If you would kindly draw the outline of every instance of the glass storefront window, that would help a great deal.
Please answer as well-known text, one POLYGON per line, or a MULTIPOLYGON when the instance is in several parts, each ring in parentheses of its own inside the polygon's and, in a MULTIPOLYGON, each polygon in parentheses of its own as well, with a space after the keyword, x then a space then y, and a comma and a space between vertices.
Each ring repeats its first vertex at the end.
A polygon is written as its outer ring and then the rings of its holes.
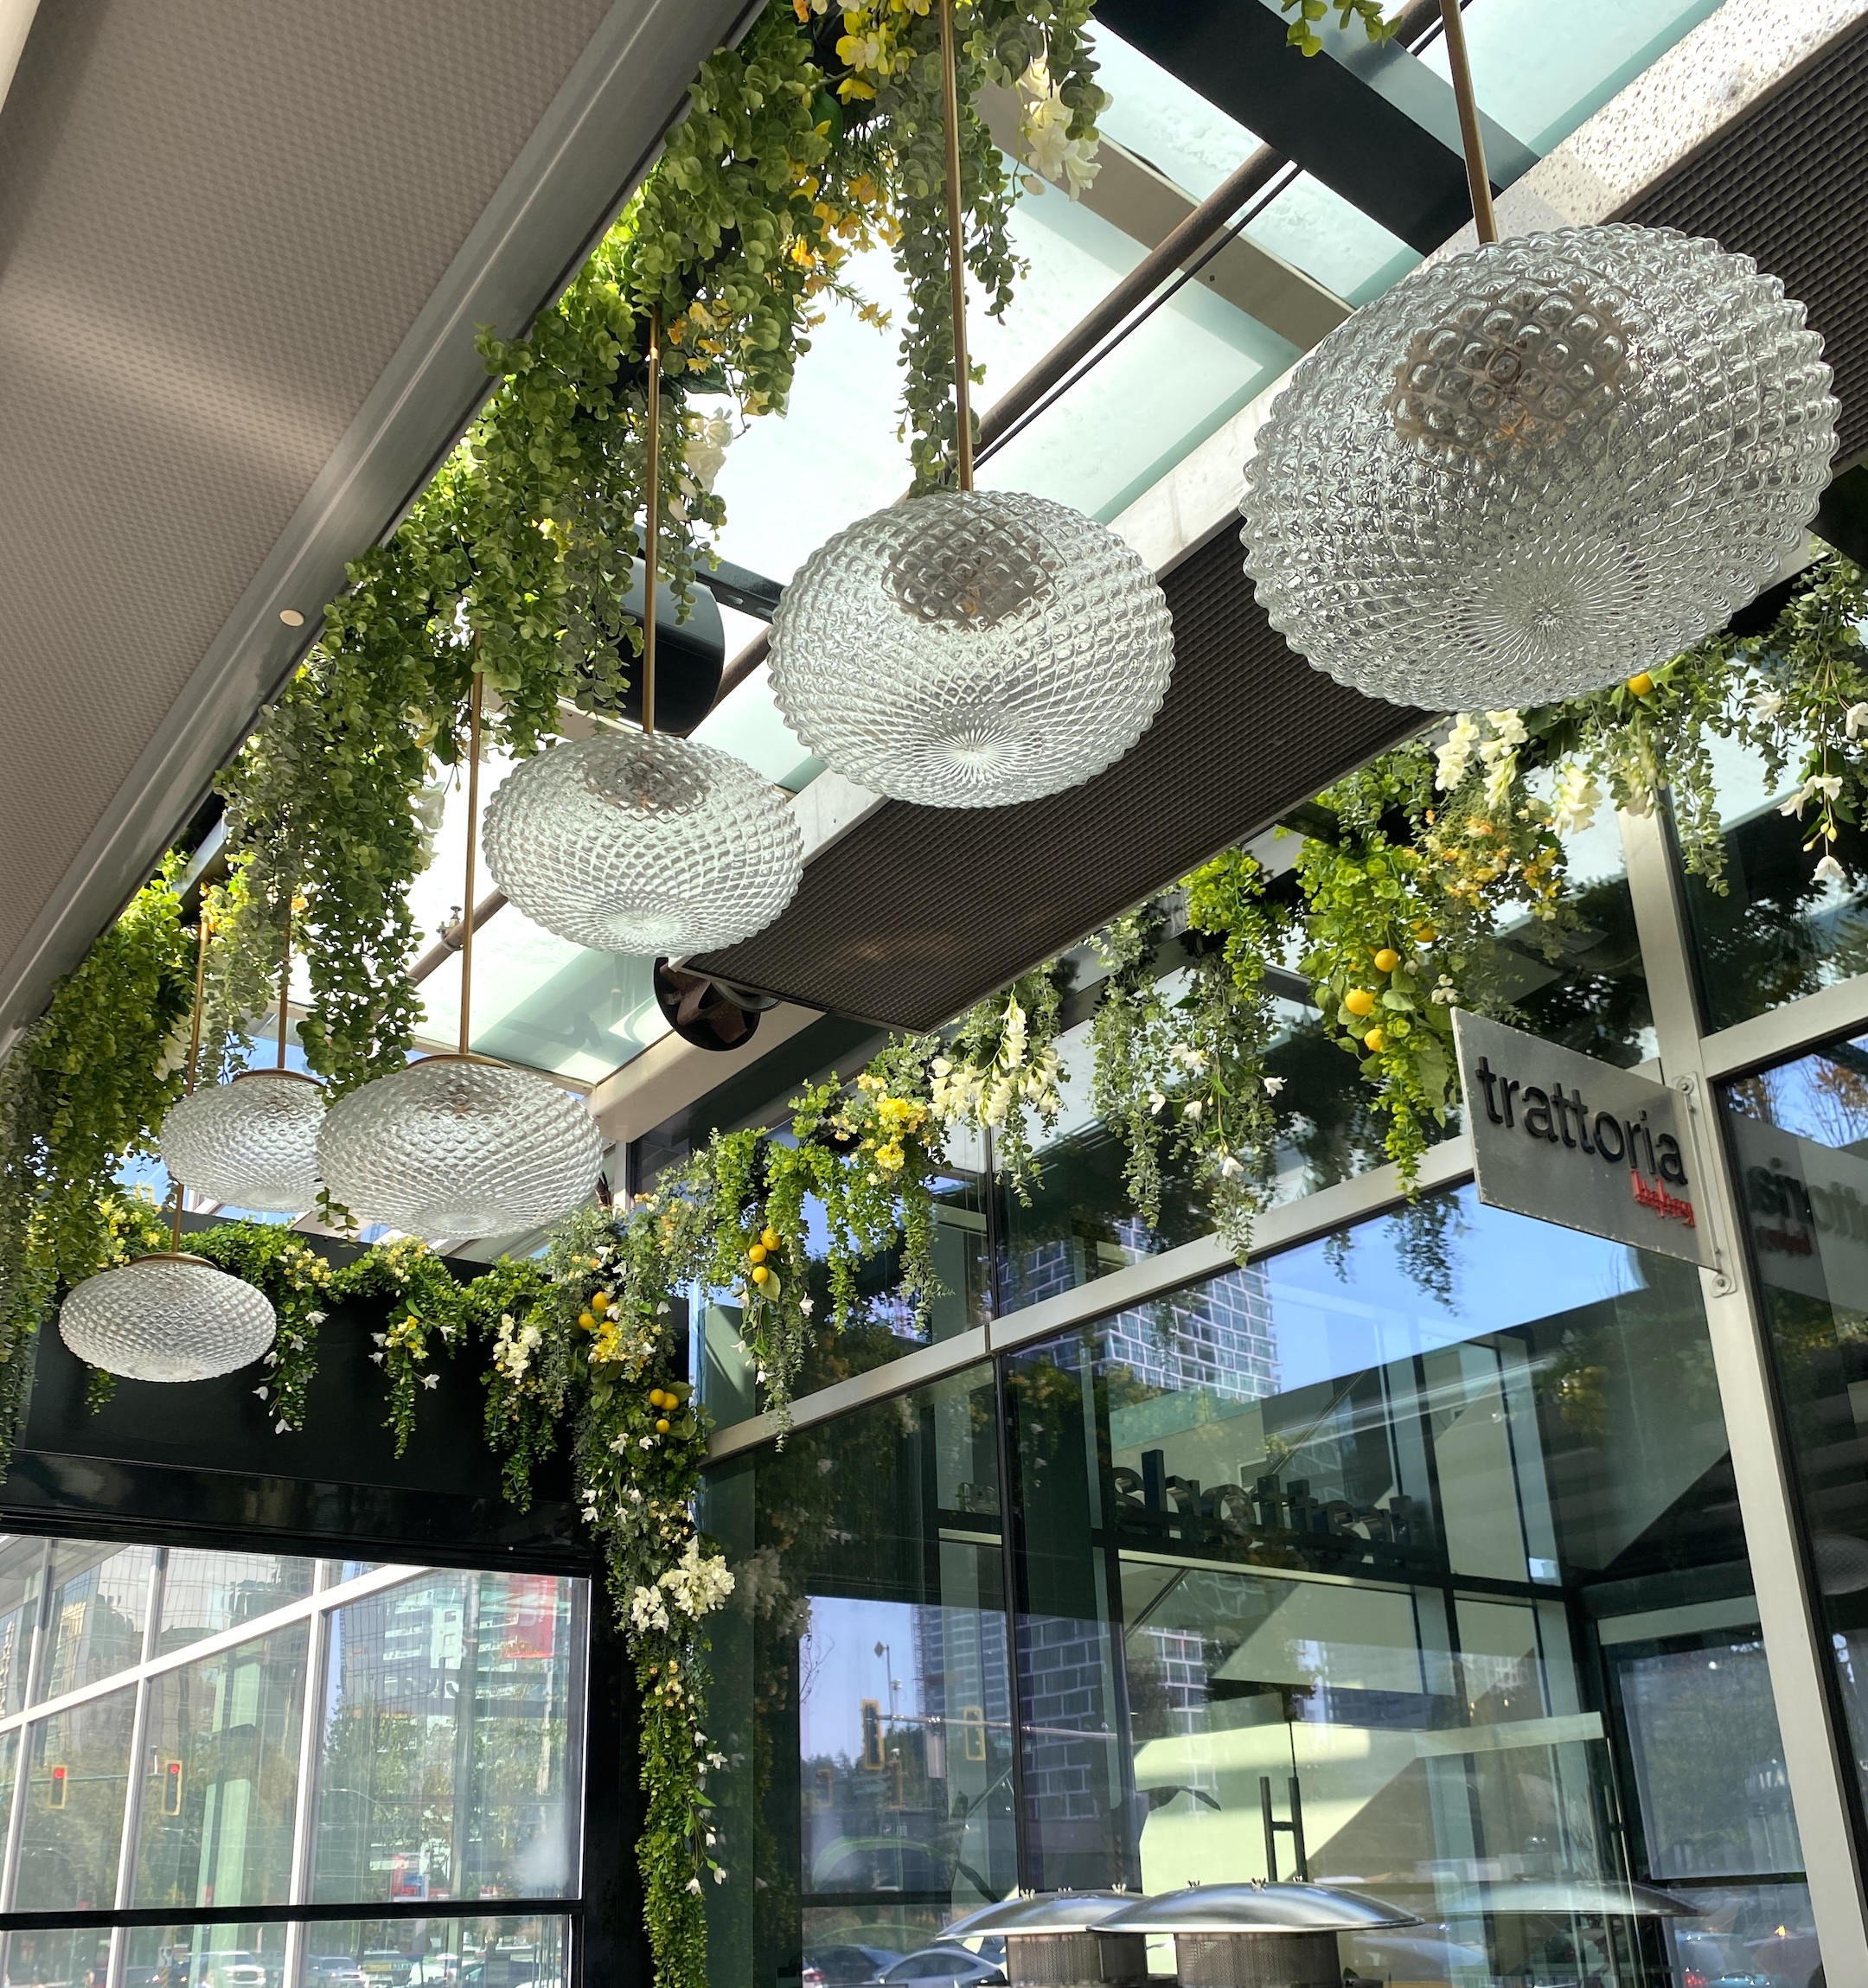
POLYGON ((136 1695, 133 1687, 82 1703, 29 1727, 26 1777, 13 1905, 17 1910, 106 1910, 115 1906, 136 1695))
POLYGON ((708 1897, 712 1978, 736 1984, 864 1978, 926 1942, 950 1917, 1006 1895, 1017 1885, 1013 1748, 994 1393, 989 1369, 977 1368, 825 1427, 796 1431, 783 1451, 764 1451, 723 1467, 708 1483, 705 1522, 737 1569, 734 1597, 713 1627, 714 1686, 709 1719, 730 1766, 709 1782, 727 1882, 708 1897))
MULTIPOLYGON (((1816 879, 1816 854, 1804 852, 1807 827, 1780 809, 1799 783, 1788 770, 1775 784, 1766 782, 1762 757, 1733 742, 1714 740, 1713 759, 1725 855, 1722 891, 1695 876, 1685 878, 1685 896, 1695 948, 1705 1025, 1715 1031, 1770 1011, 1868 968, 1868 899, 1853 885, 1816 879)), ((1845 824, 1834 850, 1852 879, 1868 878, 1868 831, 1845 824)))
POLYGON ((0 1717, 10 1716, 24 1709, 27 1703, 35 1627, 51 1543, 36 1537, 0 1538, 0 1717))
POLYGON ((568 1895, 575 1889, 576 1762, 580 1750, 580 1709, 572 1696, 573 1584, 547 1576, 433 1573, 334 1609, 329 1620, 311 1895, 317 1901, 568 1895))
POLYGON ((134 1900, 138 1906, 244 1905, 284 1903, 289 1895, 309 1627, 302 1621, 226 1652, 160 1674, 150 1681, 134 1900))
POLYGON ((163 1576, 161 1624, 157 1647, 163 1654, 199 1640, 240 1626, 312 1592, 315 1563, 272 1555, 211 1552, 176 1548, 169 1553, 163 1576))
POLYGON ((157 1559, 155 1548, 111 1549, 80 1542, 61 1542, 51 1561, 51 1592, 46 1616, 48 1644, 35 1695, 37 1700, 54 1698, 132 1665, 141 1659, 150 1599, 150 1577, 157 1559))
POLYGON ((1808 1535, 1834 1685, 1845 1716, 1858 1777, 1868 1793, 1868 1036, 1839 1042, 1725 1088, 1725 1116, 1753 1270, 1775 1362, 1798 1495, 1808 1535))

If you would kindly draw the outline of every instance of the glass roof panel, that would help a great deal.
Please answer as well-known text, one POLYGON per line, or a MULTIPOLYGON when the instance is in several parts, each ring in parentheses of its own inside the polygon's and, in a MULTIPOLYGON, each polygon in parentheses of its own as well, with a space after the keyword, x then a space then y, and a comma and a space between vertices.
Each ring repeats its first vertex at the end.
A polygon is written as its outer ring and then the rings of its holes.
POLYGON ((1244 230, 1248 238, 1297 268, 1347 303, 1359 305, 1381 294, 1423 259, 1411 246, 1308 173, 1297 175, 1244 230))
MULTIPOLYGON (((1484 111, 1541 155, 1551 150, 1690 30, 1716 10, 1721 0, 1566 0, 1554 7, 1546 0, 1468 0, 1463 16, 1476 96, 1484 111)), ((1437 36, 1420 58, 1443 77, 1449 74, 1444 39, 1437 36)))
POLYGON ((1206 197, 1261 144, 1260 138, 1108 29, 1091 20, 1088 37, 1100 68, 1097 80, 1114 99, 1097 121, 1104 135, 1142 159, 1198 201, 1206 197))

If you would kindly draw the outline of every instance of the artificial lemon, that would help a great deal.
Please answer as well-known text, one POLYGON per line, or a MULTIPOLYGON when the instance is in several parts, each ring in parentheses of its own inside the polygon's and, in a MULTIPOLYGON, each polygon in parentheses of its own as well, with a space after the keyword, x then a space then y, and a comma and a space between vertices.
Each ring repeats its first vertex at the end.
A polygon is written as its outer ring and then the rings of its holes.
POLYGON ((1413 936, 1418 943, 1423 945, 1430 945, 1436 942, 1438 934, 1431 924, 1423 922, 1413 928, 1413 936))
POLYGON ((658 1418, 655 1425, 656 1432, 660 1435, 665 1435, 670 1431, 670 1422, 665 1418, 658 1418))
POLYGON ((648 1397, 650 1407, 659 1409, 669 1405, 669 1399, 658 1386, 649 1391, 648 1397))
POLYGON ((1400 956, 1395 949, 1385 946, 1373 954, 1373 963, 1378 971, 1385 974, 1391 973, 1400 962, 1400 956))
POLYGON ((1628 679, 1627 682, 1627 688, 1635 698, 1644 698, 1651 694, 1655 687, 1654 680, 1650 673, 1643 671, 1628 679))
POLYGON ((1364 1047, 1372 1053, 1379 1053, 1385 1047, 1385 1036, 1382 1027, 1377 1026, 1368 1031, 1363 1039, 1364 1047))
POLYGON ((764 1262, 769 1252, 767 1247, 763 1243, 756 1242, 750 1246, 747 1253, 750 1261, 756 1265, 764 1262))
POLYGON ((1372 1012, 1376 1004, 1376 995, 1366 988, 1355 988, 1349 990, 1345 996, 1343 1005, 1353 1015, 1364 1018, 1372 1012))
POLYGON ((585 1310, 579 1315, 578 1323, 581 1328, 589 1331, 594 1330, 597 1323, 595 1317, 591 1311, 585 1310))
POLYGON ((599 1292, 591 1299, 590 1305, 592 1311, 599 1314, 603 1314, 611 1308, 613 1301, 610 1294, 606 1292, 599 1292))
POLYGON ((775 1250, 779 1247, 781 1239, 777 1231, 769 1226, 761 1232, 759 1241, 768 1251, 775 1250))
POLYGON ((769 1269, 762 1263, 753 1269, 751 1275, 755 1285, 763 1286, 770 1281, 771 1274, 769 1269))

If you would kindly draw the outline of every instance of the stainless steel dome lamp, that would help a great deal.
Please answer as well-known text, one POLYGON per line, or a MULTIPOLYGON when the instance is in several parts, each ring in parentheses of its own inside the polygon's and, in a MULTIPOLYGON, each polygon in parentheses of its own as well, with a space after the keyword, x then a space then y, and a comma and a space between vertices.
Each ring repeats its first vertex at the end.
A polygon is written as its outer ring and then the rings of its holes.
POLYGON ((1359 1892, 1298 1882, 1195 1885, 1143 1901, 1099 1923, 1104 1938, 1129 1934, 1174 1937, 1180 1988, 1340 1988, 1342 1971, 1337 1944, 1338 1934, 1364 1934, 1422 1923, 1417 1915, 1359 1892))
POLYGON ((943 1937, 999 1934, 1006 1940, 1005 1972, 1011 1988, 1139 1988, 1148 1978, 1147 1940, 1143 1933, 1107 1933, 1104 1922, 1139 1902, 1136 1893, 1109 1890, 1037 1892, 972 1912, 944 1929, 943 1937))

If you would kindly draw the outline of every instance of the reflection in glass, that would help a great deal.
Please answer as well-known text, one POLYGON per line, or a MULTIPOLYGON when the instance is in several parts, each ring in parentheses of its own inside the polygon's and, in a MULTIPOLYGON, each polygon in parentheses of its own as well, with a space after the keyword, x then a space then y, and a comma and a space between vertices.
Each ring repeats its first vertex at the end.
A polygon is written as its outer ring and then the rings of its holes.
POLYGON ((1725 1121, 1738 1178, 1748 1245, 1773 1347, 1820 1608, 1858 1775, 1868 1791, 1868 1038, 1838 1041, 1793 1062, 1725 1087, 1725 1121))
POLYGON ((552 1576, 435 1573, 349 1604, 330 1614, 311 1895, 322 1901, 569 1895, 576 1889, 575 1786, 579 1708, 572 1697, 574 1583, 552 1576))
POLYGON ((53 1542, 30 1537, 0 1538, 0 1718, 22 1710, 27 1705, 35 1621, 53 1542))
POLYGON ((163 1576, 162 1615, 157 1652, 161 1655, 253 1620, 312 1592, 314 1562, 272 1555, 173 1549, 169 1551, 163 1576))
POLYGON ((924 1942, 950 1917, 1007 1895, 1015 1885, 1012 1729, 992 1380, 982 1368, 790 1438, 786 1448, 727 1464, 708 1486, 706 1523, 737 1570, 734 1596, 713 1627, 712 1726, 731 1765, 709 1783, 729 1882, 709 1898, 711 1978, 724 1984, 798 1980, 801 1966, 837 1981, 863 1978, 924 1942))
POLYGON ((115 1905, 135 1697, 133 1687, 84 1703, 31 1725, 15 1906, 18 1910, 109 1909, 115 1905))
POLYGON ((241 1905, 283 1903, 288 1898, 309 1624, 297 1623, 234 1649, 158 1675, 150 1681, 134 1902, 138 1906, 241 1905))
POLYGON ((54 1698, 130 1667, 140 1660, 157 1550, 147 1547, 112 1548, 80 1541, 61 1542, 52 1557, 51 1593, 46 1614, 48 1644, 35 1695, 37 1700, 54 1698))
POLYGON ((1419 1230, 1375 1221, 1012 1355, 1008 1382, 1020 1574, 1017 1652, 1029 1883, 1044 1887, 1302 1876, 1354 1882, 1423 1915, 1407 1953, 1343 1947, 1358 1972, 1403 1980, 1661 1981, 1675 1934, 1718 1941, 1764 1900, 1807 1948, 1810 1921, 1696 1274, 1687 1266, 1481 1207, 1469 1191, 1441 1199, 1424 1258, 1419 1230), (1608 1919, 1579 1902, 1553 1914, 1548 1887, 1633 1880, 1719 1885, 1724 1917, 1608 1919))

